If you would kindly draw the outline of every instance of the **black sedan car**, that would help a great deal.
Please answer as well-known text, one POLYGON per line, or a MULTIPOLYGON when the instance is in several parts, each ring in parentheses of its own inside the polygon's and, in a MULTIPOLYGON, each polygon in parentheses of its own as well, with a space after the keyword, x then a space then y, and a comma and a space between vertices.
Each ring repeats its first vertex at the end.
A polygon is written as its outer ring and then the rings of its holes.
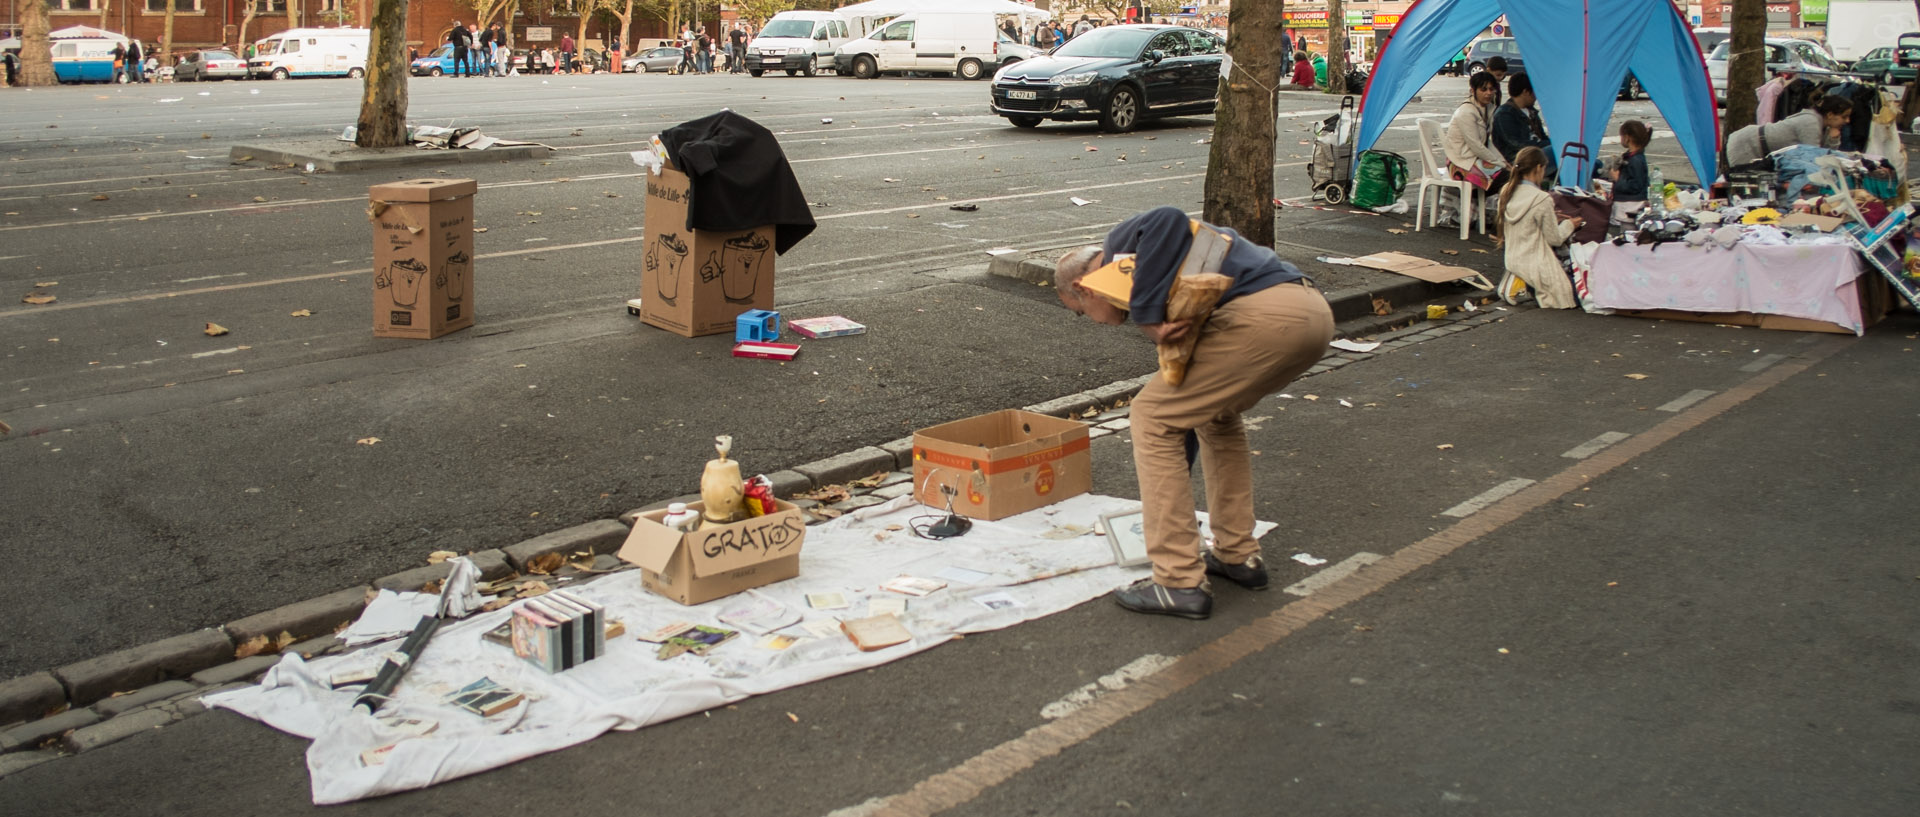
POLYGON ((1124 25, 1098 28, 1071 40, 1049 55, 1007 65, 996 74, 991 92, 991 110, 1019 127, 1032 128, 1049 119, 1060 121, 1096 120, 1109 132, 1129 132, 1144 118, 1213 113, 1225 43, 1215 35, 1199 29, 1173 26, 1124 25))

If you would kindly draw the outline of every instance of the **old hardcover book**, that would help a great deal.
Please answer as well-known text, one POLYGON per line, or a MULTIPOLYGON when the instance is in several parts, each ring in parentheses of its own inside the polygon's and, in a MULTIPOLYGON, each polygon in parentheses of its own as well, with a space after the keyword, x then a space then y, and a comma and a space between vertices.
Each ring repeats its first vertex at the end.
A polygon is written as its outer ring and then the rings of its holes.
POLYGON ((820 339, 866 333, 867 327, 842 316, 836 315, 825 317, 796 319, 787 324, 796 333, 809 339, 820 339))
POLYGON ((840 625, 851 641, 862 651, 874 651, 910 641, 914 638, 895 614, 884 614, 860 619, 843 620, 840 625))

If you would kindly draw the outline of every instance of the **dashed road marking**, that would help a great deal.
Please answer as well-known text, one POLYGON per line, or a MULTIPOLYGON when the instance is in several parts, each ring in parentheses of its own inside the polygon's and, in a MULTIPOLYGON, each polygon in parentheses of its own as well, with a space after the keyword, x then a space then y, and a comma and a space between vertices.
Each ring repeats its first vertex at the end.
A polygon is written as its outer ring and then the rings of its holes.
POLYGON ((1694 389, 1669 402, 1660 406, 1655 410, 1671 413, 1677 413, 1714 394, 1713 390, 1694 389))
POLYGON ((1297 596, 1308 596, 1353 574, 1361 568, 1379 561, 1383 558, 1381 555, 1363 551, 1354 554, 1336 564, 1309 577, 1284 588, 1284 592, 1297 596))
POLYGON ((1534 480, 1523 478, 1514 478, 1500 484, 1470 499, 1442 512, 1441 515, 1458 518, 1464 518, 1500 500, 1534 484, 1534 480))
POLYGON ((1755 360, 1740 368, 1741 372, 1758 373, 1784 360, 1786 356, 1778 354, 1769 354, 1755 360))
POLYGON ((1174 658, 1158 654, 1147 654, 1130 662, 1114 672, 1100 677, 1095 682, 1087 684, 1064 697, 1043 707, 1040 713, 1042 717, 1050 720, 1066 716, 1094 702, 1097 697, 1105 692, 1122 690, 1136 680, 1149 676, 1174 662, 1174 658))
POLYGON ((1619 432, 1606 432, 1593 439, 1562 454, 1563 458, 1578 459, 1584 459, 1613 444, 1629 438, 1630 434, 1619 432))

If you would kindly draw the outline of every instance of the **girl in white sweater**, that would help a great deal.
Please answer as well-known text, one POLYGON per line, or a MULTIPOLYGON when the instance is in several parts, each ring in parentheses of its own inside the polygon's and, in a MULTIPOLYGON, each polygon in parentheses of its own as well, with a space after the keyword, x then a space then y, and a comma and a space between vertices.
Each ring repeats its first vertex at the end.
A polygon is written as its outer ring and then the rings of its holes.
POLYGON ((1529 146, 1516 153, 1513 167, 1514 181, 1501 192, 1499 213, 1500 237, 1505 249, 1505 275, 1499 287, 1500 296, 1511 304, 1523 286, 1532 288, 1541 307, 1554 309, 1575 308, 1578 303, 1567 271, 1555 253, 1584 222, 1580 217, 1558 218, 1549 194, 1541 189, 1546 173, 1546 155, 1539 147, 1529 146))
POLYGON ((1470 81, 1471 95, 1458 106, 1450 119, 1444 138, 1444 150, 1452 178, 1466 181, 1491 193, 1499 190, 1505 176, 1506 161, 1490 143, 1492 115, 1494 111, 1493 100, 1498 95, 1498 81, 1490 71, 1473 75, 1470 81))

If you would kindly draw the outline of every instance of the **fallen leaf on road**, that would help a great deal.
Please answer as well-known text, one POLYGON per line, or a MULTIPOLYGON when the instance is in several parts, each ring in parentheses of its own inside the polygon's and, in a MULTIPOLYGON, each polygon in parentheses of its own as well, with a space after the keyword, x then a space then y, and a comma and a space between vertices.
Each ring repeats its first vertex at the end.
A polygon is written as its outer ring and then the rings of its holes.
POLYGON ((429 556, 427 560, 429 565, 439 564, 458 555, 456 552, 445 550, 433 551, 429 556))
POLYGON ((1443 249, 1439 251, 1446 255, 1458 255, 1460 251, 1448 249, 1443 249))
POLYGON ((529 572, 538 575, 548 575, 559 569, 565 562, 564 556, 558 553, 548 553, 534 558, 528 561, 527 568, 529 572))
POLYGON ((50 281, 48 282, 38 282, 32 285, 38 287, 50 287, 59 285, 57 281, 50 281))
POLYGON ((108 201, 110 197, 105 194, 99 194, 94 196, 93 196, 91 200, 96 201, 108 201))
POLYGON ((834 484, 821 487, 809 492, 795 494, 796 497, 815 500, 825 504, 837 503, 851 498, 851 493, 847 487, 843 485, 834 484))
POLYGON ((871 488, 878 487, 883 480, 888 476, 887 472, 882 471, 865 477, 849 481, 848 486, 850 487, 871 488))
POLYGON ((1089 145, 1084 148, 1085 152, 1097 152, 1098 148, 1094 146, 1089 145))
POLYGON ((56 296, 43 293, 30 293, 22 298, 22 302, 27 304, 40 305, 52 303, 57 300, 56 296))
POLYGON ((208 322, 205 326, 204 333, 209 336, 219 336, 228 334, 230 330, 216 323, 208 322))
POLYGON ((603 191, 603 196, 610 198, 617 198, 621 197, 621 195, 610 191, 603 191))
POLYGON ((268 636, 262 634, 249 639, 238 646, 234 654, 236 659, 242 659, 269 652, 269 648, 272 644, 268 636))
POLYGON ((489 228, 483 227, 475 227, 473 231, 477 233, 482 233, 487 232, 489 228))
POLYGON ((799 718, 795 714, 791 712, 787 712, 786 715, 792 722, 797 723, 799 722, 799 718))
POLYGON ((436 595, 440 594, 444 584, 444 579, 437 579, 422 586, 419 591, 425 594, 436 595))
POLYGON ((1440 444, 1435 447, 1439 450, 1451 450, 1454 448, 1453 444, 1440 444))
POLYGON ((515 595, 516 598, 522 599, 544 594, 550 592, 550 587, 543 582, 538 580, 525 583, 521 585, 515 595))
POLYGON ((830 520, 842 516, 844 512, 836 509, 821 507, 811 508, 809 512, 823 520, 830 520))
POLYGON ((309 309, 299 309, 289 313, 291 317, 310 317, 314 313, 309 309))
POLYGON ((1382 316, 1391 314, 1392 310, 1391 304, 1385 298, 1373 298, 1372 303, 1374 314, 1382 316))
POLYGON ((268 201, 265 197, 259 196, 252 197, 252 201, 259 203, 263 203, 268 201))
POLYGON ((909 218, 918 218, 921 216, 918 214, 907 214, 906 217, 909 218))
POLYGON ((893 178, 884 178, 881 180, 885 183, 895 183, 900 180, 893 178))
POLYGON ((1303 399, 1311 401, 1316 401, 1320 399, 1318 395, 1312 394, 1303 395, 1303 399))
POLYGON ((1470 251, 1475 253, 1486 254, 1489 252, 1485 249, 1479 248, 1472 248, 1470 251))
POLYGON ((514 603, 518 600, 514 598, 497 598, 482 605, 481 611, 488 612, 504 608, 514 603))
POLYGON ((380 443, 382 439, 375 437, 369 437, 356 440, 357 444, 371 446, 380 443))
POLYGON ((1650 375, 1639 373, 1631 373, 1624 376, 1630 379, 1641 380, 1647 379, 1650 375))
POLYGON ((526 368, 528 364, 521 363, 519 364, 514 364, 513 368, 526 368))
POLYGON ((1402 235, 1407 234, 1408 231, 1403 229, 1397 228, 1388 228, 1387 231, 1392 234, 1400 234, 1402 235))

